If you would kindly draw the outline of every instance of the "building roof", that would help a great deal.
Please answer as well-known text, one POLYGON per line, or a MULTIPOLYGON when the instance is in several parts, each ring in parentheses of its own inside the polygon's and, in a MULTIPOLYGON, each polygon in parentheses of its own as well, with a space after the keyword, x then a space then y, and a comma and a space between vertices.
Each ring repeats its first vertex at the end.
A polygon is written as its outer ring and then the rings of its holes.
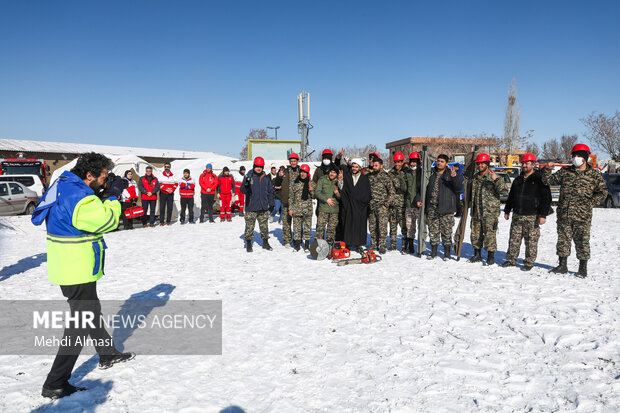
POLYGON ((386 148, 390 148, 390 147, 408 144, 476 144, 480 144, 484 145, 489 144, 489 139, 479 138, 462 138, 440 137, 410 137, 399 140, 386 143, 386 148))
POLYGON ((189 151, 151 148, 145 148, 122 146, 113 146, 92 144, 78 143, 52 142, 28 140, 0 139, 0 151, 5 151, 22 152, 26 153, 31 152, 56 153, 74 153, 79 154, 93 151, 94 152, 118 155, 125 155, 132 154, 142 158, 147 157, 151 157, 177 159, 182 159, 205 158, 209 159, 224 158, 234 159, 234 158, 210 152, 189 151))

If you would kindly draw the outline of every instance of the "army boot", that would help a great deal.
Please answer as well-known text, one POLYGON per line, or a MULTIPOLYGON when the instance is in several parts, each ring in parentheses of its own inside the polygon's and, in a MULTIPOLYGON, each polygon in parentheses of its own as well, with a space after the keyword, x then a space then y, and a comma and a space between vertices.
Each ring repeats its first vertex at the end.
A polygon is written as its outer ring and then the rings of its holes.
POLYGON ((575 275, 578 277, 583 278, 587 277, 587 260, 580 260, 579 269, 577 274, 575 275))
POLYGON ((471 263, 479 262, 482 261, 481 253, 481 249, 474 249, 474 256, 468 261, 471 263))
POLYGON ((568 273, 567 262, 567 257, 559 257, 559 265, 551 270, 549 271, 552 273, 560 274, 564 274, 568 273))

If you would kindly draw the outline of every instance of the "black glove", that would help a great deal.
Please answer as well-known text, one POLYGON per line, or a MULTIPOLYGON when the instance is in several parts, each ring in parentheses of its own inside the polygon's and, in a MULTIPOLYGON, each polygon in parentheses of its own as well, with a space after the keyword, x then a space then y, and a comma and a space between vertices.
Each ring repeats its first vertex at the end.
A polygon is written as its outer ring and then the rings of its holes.
POLYGON ((275 208, 274 206, 270 206, 269 208, 269 212, 272 213, 275 208))
POLYGON ((108 184, 107 189, 107 196, 109 197, 113 197, 117 199, 120 198, 120 197, 125 187, 124 179, 119 176, 114 176, 110 183, 108 184))

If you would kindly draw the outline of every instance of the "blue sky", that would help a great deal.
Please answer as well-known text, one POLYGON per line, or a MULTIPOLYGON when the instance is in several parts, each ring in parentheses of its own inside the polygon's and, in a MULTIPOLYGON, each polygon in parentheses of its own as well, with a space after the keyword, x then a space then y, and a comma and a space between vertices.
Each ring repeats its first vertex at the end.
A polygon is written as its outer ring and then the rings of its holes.
POLYGON ((449 136, 482 132, 502 134, 507 88, 516 77, 522 111, 521 132, 534 128, 537 143, 567 133, 584 133, 579 119, 594 111, 610 114, 620 109, 620 1, 385 1, 265 2, 217 1, 33 1, 3 0, 0 9, 0 137, 213 151, 237 156, 250 129, 280 124, 279 138, 297 138, 296 96, 303 88, 311 93, 311 145, 315 147, 374 143, 383 148, 386 142, 410 136, 449 136))

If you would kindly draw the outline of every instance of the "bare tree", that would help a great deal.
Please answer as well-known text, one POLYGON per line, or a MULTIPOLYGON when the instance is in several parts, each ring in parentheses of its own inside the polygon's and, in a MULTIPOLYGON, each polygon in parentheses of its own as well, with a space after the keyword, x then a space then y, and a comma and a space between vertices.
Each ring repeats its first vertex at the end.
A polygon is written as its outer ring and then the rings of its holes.
POLYGON ((251 129, 249 133, 246 137, 244 146, 240 153, 240 159, 245 160, 248 156, 248 139, 276 139, 273 137, 269 137, 265 129, 251 129))
POLYGON ((560 144, 557 139, 552 139, 544 142, 542 150, 542 158, 550 160, 568 160, 564 156, 564 152, 560 144))
POLYGON ((586 136, 595 147, 609 154, 614 161, 620 161, 620 112, 616 111, 613 116, 608 116, 604 114, 593 112, 581 121, 587 128, 586 136))
POLYGON ((525 149, 527 153, 531 153, 532 154, 536 157, 540 157, 541 153, 540 147, 534 142, 532 142, 527 144, 526 149, 525 149))
POLYGON ((512 154, 513 151, 520 149, 521 143, 521 139, 519 133, 521 109, 516 106, 517 96, 516 80, 513 79, 508 92, 508 101, 506 107, 506 112, 504 124, 503 149, 506 150, 508 155, 512 154))
MULTIPOLYGON (((345 148, 338 148, 330 147, 330 149, 334 155, 334 160, 340 150, 344 150, 344 157, 350 160, 351 158, 358 157, 362 158, 367 160, 370 153, 377 153, 380 157, 387 165, 389 160, 389 152, 379 150, 377 146, 373 144, 369 144, 364 146, 357 145, 344 147, 345 148)), ((317 161, 321 160, 321 154, 322 150, 320 151, 317 150, 313 156, 313 160, 317 161)))
POLYGON ((560 146, 562 150, 564 159, 568 160, 572 157, 571 156, 572 149, 577 142, 578 136, 574 134, 575 135, 563 135, 560 139, 560 146))

